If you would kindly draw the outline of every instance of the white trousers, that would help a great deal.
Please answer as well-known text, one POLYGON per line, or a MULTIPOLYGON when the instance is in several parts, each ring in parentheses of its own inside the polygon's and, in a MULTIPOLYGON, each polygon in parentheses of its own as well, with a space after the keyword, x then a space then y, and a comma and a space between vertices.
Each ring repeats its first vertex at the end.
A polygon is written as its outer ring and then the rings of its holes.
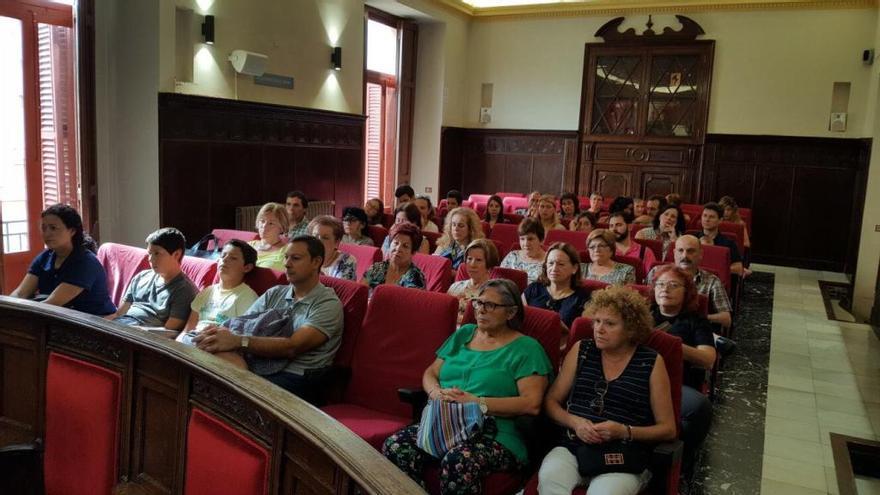
POLYGON ((577 459, 567 448, 559 446, 550 451, 544 459, 539 470, 539 480, 538 491, 540 495, 571 495, 573 489, 578 486, 588 485, 587 495, 637 495, 650 479, 650 472, 646 471, 640 475, 625 473, 608 473, 589 478, 581 476, 578 471, 577 459))

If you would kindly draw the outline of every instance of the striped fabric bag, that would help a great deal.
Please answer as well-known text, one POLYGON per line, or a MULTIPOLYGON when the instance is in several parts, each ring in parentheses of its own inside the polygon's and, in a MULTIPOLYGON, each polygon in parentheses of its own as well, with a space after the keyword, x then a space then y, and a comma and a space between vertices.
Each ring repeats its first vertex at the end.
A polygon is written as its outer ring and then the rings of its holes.
POLYGON ((445 453, 458 444, 480 433, 483 427, 485 418, 477 402, 459 403, 438 400, 429 400, 422 413, 417 435, 417 441, 418 447, 438 459, 443 457, 445 453))

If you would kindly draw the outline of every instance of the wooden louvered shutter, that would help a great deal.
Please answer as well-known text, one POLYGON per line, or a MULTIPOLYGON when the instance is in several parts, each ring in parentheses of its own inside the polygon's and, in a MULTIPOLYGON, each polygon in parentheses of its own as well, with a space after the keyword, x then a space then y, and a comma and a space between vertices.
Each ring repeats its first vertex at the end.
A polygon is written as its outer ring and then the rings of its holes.
POLYGON ((383 153, 383 110, 382 97, 383 89, 381 85, 367 82, 366 98, 367 116, 366 159, 365 198, 382 197, 383 153))

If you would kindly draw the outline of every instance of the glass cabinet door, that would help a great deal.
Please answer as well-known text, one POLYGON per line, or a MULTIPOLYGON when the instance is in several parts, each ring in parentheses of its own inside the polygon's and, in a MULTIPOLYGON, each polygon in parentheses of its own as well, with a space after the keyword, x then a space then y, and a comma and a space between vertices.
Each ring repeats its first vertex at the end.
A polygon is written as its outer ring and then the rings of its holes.
POLYGON ((644 63, 642 56, 621 56, 608 55, 597 57, 594 94, 590 130, 590 134, 621 135, 634 135, 638 133, 638 125, 639 107, 641 103, 640 88, 644 63))
POLYGON ((698 96, 702 90, 699 86, 701 65, 699 55, 656 55, 651 58, 647 106, 647 114, 645 134, 651 136, 688 137, 695 135, 696 129, 699 100, 698 96))

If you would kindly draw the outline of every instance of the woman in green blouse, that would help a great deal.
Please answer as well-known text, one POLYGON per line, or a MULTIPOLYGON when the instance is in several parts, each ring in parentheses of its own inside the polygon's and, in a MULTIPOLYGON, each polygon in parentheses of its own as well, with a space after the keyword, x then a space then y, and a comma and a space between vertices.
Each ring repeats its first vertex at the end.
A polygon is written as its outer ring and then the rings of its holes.
MULTIPOLYGON (((437 352, 437 358, 425 371, 422 384, 431 399, 455 402, 478 402, 489 423, 494 422, 498 432, 492 436, 476 436, 452 448, 440 460, 441 493, 481 493, 482 479, 491 472, 515 470, 525 465, 528 455, 524 439, 515 424, 515 418, 524 415, 538 416, 552 367, 541 345, 534 339, 520 332, 524 319, 524 310, 517 286, 509 280, 495 279, 485 283, 477 297, 472 302, 478 323, 461 326, 437 352)), ((416 441, 418 425, 412 425, 397 432, 386 440, 382 452, 413 479, 422 483, 423 466, 433 457, 418 448, 416 441)))

